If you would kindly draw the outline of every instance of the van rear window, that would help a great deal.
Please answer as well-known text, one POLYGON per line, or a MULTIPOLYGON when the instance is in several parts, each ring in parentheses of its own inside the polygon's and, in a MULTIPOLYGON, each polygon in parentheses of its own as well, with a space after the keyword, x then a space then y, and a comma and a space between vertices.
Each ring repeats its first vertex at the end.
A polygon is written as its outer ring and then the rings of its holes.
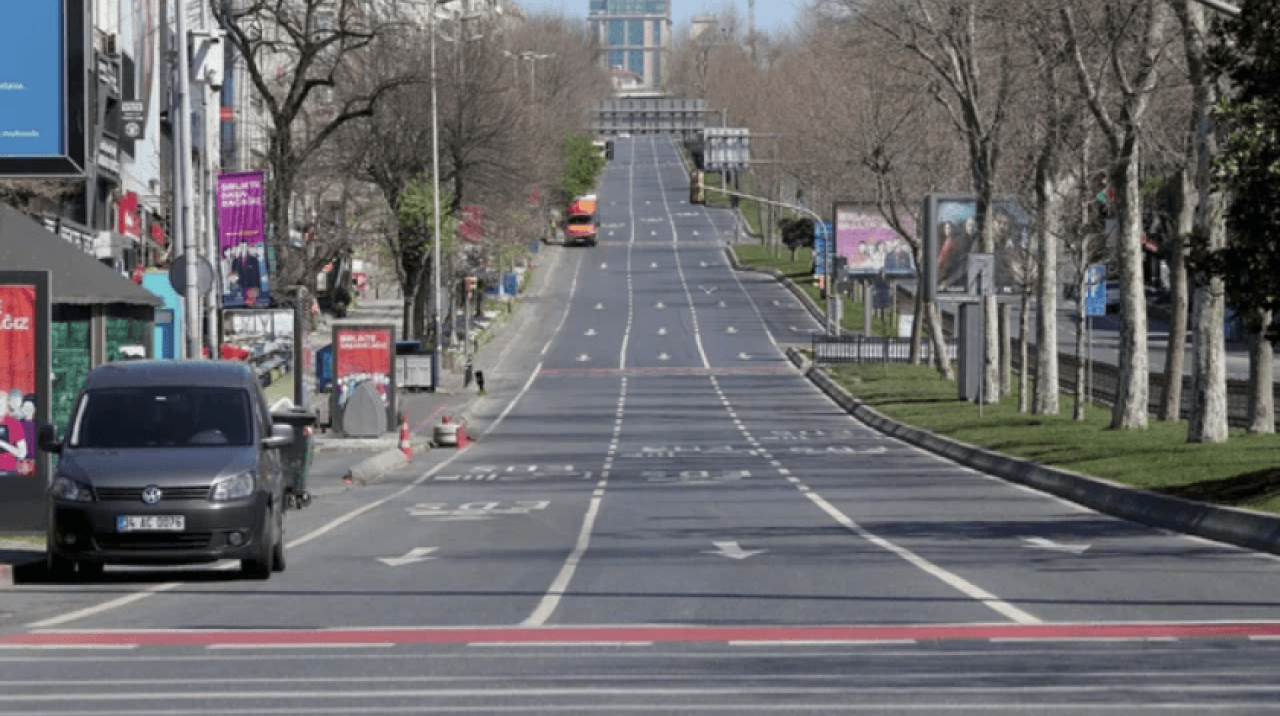
POLYGON ((103 449, 202 446, 246 446, 252 444, 253 432, 249 397, 245 390, 234 388, 202 388, 165 386, 103 389, 86 392, 72 430, 71 443, 74 447, 103 449))

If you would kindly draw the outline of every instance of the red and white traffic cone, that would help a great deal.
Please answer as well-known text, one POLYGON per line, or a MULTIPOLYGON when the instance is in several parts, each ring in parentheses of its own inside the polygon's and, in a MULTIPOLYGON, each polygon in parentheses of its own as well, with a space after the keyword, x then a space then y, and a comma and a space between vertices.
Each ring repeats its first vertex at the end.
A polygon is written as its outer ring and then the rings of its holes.
POLYGON ((413 453, 411 445, 409 427, 407 421, 407 416, 404 415, 400 432, 399 449, 411 463, 413 459, 413 453))
POLYGON ((464 423, 459 423, 457 429, 457 448, 460 449, 464 448, 469 442, 464 423))

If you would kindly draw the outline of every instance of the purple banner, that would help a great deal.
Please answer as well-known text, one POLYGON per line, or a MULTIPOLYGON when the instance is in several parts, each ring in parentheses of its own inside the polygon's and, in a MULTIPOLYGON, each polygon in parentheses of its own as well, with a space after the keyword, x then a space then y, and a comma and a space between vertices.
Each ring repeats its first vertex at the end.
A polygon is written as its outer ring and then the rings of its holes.
POLYGON ((220 275, 224 307, 253 307, 270 305, 270 299, 264 227, 264 177, 261 171, 219 175, 217 185, 217 194, 219 225, 220 275))
MULTIPOLYGON (((847 273, 852 276, 862 276, 914 277, 916 271, 915 262, 908 245, 887 222, 876 208, 851 204, 837 204, 835 210, 836 253, 847 258, 847 273)), ((914 230, 914 221, 907 217, 908 230, 914 230)))

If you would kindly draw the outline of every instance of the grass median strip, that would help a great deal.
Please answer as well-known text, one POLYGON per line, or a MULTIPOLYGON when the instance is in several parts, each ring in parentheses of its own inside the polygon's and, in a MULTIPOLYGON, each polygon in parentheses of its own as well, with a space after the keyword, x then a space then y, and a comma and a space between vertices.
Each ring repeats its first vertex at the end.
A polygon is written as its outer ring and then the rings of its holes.
POLYGON ((1053 416, 1018 413, 1016 392, 998 404, 983 406, 982 417, 978 417, 978 405, 957 399, 955 382, 942 380, 933 369, 922 366, 876 364, 832 367, 830 375, 854 396, 893 420, 994 451, 1136 487, 1216 504, 1280 513, 1280 435, 1252 435, 1233 429, 1226 444, 1188 444, 1186 421, 1161 422, 1153 419, 1146 430, 1110 430, 1110 408, 1099 405, 1088 405, 1083 421, 1072 420, 1073 397, 1063 395, 1060 415, 1053 416))

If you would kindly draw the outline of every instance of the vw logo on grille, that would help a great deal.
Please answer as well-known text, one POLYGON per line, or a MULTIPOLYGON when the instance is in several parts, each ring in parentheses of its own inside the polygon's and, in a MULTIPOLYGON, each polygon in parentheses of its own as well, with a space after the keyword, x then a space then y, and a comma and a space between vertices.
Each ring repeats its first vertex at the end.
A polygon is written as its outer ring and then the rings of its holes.
POLYGON ((145 488, 142 492, 142 501, 147 504, 156 504, 161 500, 162 492, 157 486, 152 485, 145 488))

